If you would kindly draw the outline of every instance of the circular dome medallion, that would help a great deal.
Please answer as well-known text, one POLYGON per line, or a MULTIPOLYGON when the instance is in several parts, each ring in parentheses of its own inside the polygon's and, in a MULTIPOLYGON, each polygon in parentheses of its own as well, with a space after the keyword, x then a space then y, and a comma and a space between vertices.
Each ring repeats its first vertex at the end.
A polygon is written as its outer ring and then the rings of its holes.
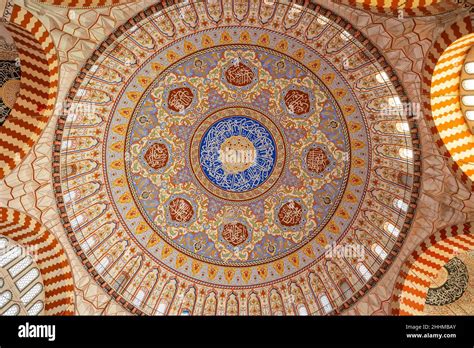
POLYGON ((284 287, 312 313, 323 313, 316 299, 323 291, 340 309, 345 299, 334 295, 344 293, 339 284, 349 285, 356 297, 363 293, 368 278, 387 269, 408 229, 417 194, 417 153, 412 137, 416 137, 416 127, 398 107, 406 100, 384 60, 362 36, 328 12, 316 13, 314 4, 289 17, 289 4, 237 1, 230 5, 223 3, 192 2, 160 11, 155 6, 131 20, 102 45, 86 65, 70 92, 71 109, 58 123, 54 173, 59 208, 73 246, 95 278, 130 308, 153 315, 158 310, 174 314, 183 308, 197 314, 216 314, 217 293, 224 299, 239 288, 239 301, 255 313, 278 314, 283 305, 284 287), (249 307, 258 303, 269 303, 268 309, 249 307), (158 304, 169 303, 164 310, 158 304))
POLYGON ((205 118, 198 126, 193 135, 190 144, 190 154, 189 161, 191 168, 199 183, 213 195, 224 200, 233 201, 248 201, 259 197, 273 187, 281 175, 285 162, 285 147, 283 137, 276 125, 262 114, 251 109, 234 107, 222 110, 205 118))
MULTIPOLYGON (((109 133, 109 143, 125 144, 125 163, 128 185, 116 195, 125 195, 129 186, 137 207, 153 230, 173 247, 194 258, 222 265, 255 265, 277 259, 298 249, 321 231, 337 208, 345 189, 350 170, 350 143, 346 123, 336 99, 316 74, 287 55, 269 48, 229 44, 202 50, 174 62, 155 79, 142 95, 128 125, 125 136, 109 133), (178 207, 175 203, 178 196, 181 203, 178 207)), ((117 157, 114 147, 106 149, 106 157, 112 165, 117 157)), ((364 146, 352 151, 360 158, 368 157, 364 146)), ((119 112, 110 120, 109 129, 122 118, 119 112)), ((351 104, 355 111, 358 105, 352 99, 351 104)), ((337 239, 340 230, 329 237, 337 239)), ((365 170, 361 167, 358 172, 361 178, 365 170)), ((354 120, 362 114, 354 113, 354 120)), ((159 53, 153 60, 159 60, 159 53)))

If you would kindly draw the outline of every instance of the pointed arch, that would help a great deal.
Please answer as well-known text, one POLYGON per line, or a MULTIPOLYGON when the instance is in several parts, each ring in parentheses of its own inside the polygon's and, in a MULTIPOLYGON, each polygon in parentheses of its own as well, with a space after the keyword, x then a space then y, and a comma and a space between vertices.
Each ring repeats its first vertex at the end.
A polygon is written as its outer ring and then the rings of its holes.
POLYGON ((19 164, 39 138, 53 112, 58 89, 59 64, 55 47, 52 38, 39 19, 25 9, 17 5, 13 5, 9 21, 5 23, 7 29, 13 37, 21 62, 21 78, 19 94, 9 115, 0 129, 0 179, 3 178, 19 164))
POLYGON ((423 113, 436 144, 442 155, 446 157, 450 168, 459 179, 472 191, 474 190, 474 155, 473 151, 474 145, 474 136, 470 131, 460 107, 460 76, 464 60, 469 50, 474 44, 474 36, 470 17, 469 16, 453 24, 440 35, 429 51, 424 63, 422 83, 422 97, 423 113))
POLYGON ((431 278, 435 277, 438 271, 453 257, 459 252, 474 250, 474 226, 472 222, 461 225, 453 226, 439 231, 426 239, 415 249, 402 266, 401 270, 396 281, 392 299, 392 314, 397 315, 422 315, 431 278))
POLYGON ((262 314, 262 308, 260 299, 256 293, 254 292, 253 292, 249 295, 247 303, 248 308, 247 309, 248 315, 253 316, 261 316, 262 314))
POLYGON ((109 7, 121 5, 123 4, 135 2, 137 0, 33 0, 39 3, 62 7, 80 9, 87 9, 105 7, 109 7))
POLYGON ((285 315, 285 308, 284 306, 282 297, 280 293, 276 288, 272 288, 269 293, 269 299, 271 314, 281 316, 285 315))
POLYGON ((69 260, 62 246, 54 235, 39 222, 27 215, 16 210, 5 208, 0 208, 0 235, 3 235, 26 247, 36 251, 35 260, 37 264, 44 282, 45 300, 45 315, 73 315, 75 301, 73 277, 69 260))
POLYGON ((225 313, 226 315, 237 316, 239 315, 239 303, 238 296, 233 292, 228 295, 226 303, 226 311, 225 313))
POLYGON ((340 0, 339 2, 356 8, 370 11, 375 13, 393 16, 413 17, 430 16, 439 14, 454 10, 460 6, 455 0, 434 0, 416 1, 394 0, 340 0))
POLYGON ((192 315, 193 313, 196 302, 196 294, 197 292, 195 287, 194 286, 190 286, 185 294, 183 298, 183 302, 181 304, 180 309, 178 314, 181 315, 192 315))

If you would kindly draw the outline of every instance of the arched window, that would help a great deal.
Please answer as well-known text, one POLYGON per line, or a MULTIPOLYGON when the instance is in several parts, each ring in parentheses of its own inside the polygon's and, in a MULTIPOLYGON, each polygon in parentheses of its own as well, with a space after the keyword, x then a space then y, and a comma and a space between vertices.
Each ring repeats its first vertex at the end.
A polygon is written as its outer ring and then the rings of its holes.
POLYGON ((21 300, 26 307, 34 298, 35 298, 40 294, 43 289, 42 285, 40 283, 36 283, 26 294, 21 297, 21 300))
POLYGON ((95 235, 91 235, 81 244, 81 248, 82 248, 84 252, 86 252, 96 245, 97 241, 97 237, 95 235))
POLYGON ((352 294, 352 290, 348 282, 346 281, 341 281, 339 285, 340 288, 343 294, 344 299, 346 299, 350 298, 352 294))
POLYGON ((351 35, 351 33, 350 35, 347 31, 343 30, 340 35, 340 38, 344 41, 348 41, 350 39, 351 35))
POLYGON ((357 268, 362 277, 367 281, 371 278, 372 274, 370 272, 363 263, 360 263, 357 268))
POLYGON ((12 247, 9 251, 4 254, 0 256, 0 267, 4 267, 17 258, 21 255, 21 248, 18 246, 12 247))
POLYGON ((74 218, 73 218, 71 222, 71 226, 74 230, 76 228, 84 222, 84 216, 81 214, 74 218))
POLYGON ((413 159, 413 150, 406 148, 400 148, 399 150, 399 154, 402 159, 405 159, 409 160, 413 159))
MULTIPOLYGON (((435 143, 442 153, 446 154, 449 165, 456 173, 467 177, 462 179, 466 185, 474 187, 474 174, 472 162, 472 150, 474 146, 474 92, 464 87, 472 87, 473 83, 464 81, 474 79, 474 33, 470 33, 451 41, 455 37, 450 37, 449 44, 436 59, 437 63, 432 71, 430 86, 424 86, 424 90, 430 91, 431 113, 430 119, 433 124, 430 128, 440 139, 435 143)), ((443 40, 447 39, 443 35, 443 40)))
POLYGON ((474 61, 472 62, 466 63, 464 66, 465 72, 469 74, 474 74, 474 61))
MULTIPOLYGON (((326 25, 328 23, 328 19, 325 16, 321 15, 318 14, 316 21, 321 25, 326 25)), ((268 1, 270 0, 266 0, 264 1, 268 1)), ((275 0, 271 0, 273 1, 275 0)))
POLYGON ((138 307, 142 304, 143 300, 144 300, 147 293, 147 291, 146 290, 142 288, 137 293, 134 300, 133 299, 133 304, 138 307))
POLYGON ((2 272, 3 276, 8 278, 7 282, 2 278, 0 278, 0 288, 4 287, 5 283, 15 285, 18 291, 14 291, 10 290, 0 291, 0 315, 20 315, 18 314, 38 315, 43 311, 44 307, 43 299, 44 297, 44 289, 40 272, 32 257, 24 254, 26 250, 19 244, 6 238, 1 238, 0 243, 7 251, 0 257, 2 265, 2 272))
POLYGON ((5 311, 2 315, 5 316, 14 316, 18 315, 20 311, 20 307, 16 304, 14 304, 5 311))
POLYGON ((101 260, 99 264, 96 268, 96 269, 98 273, 102 273, 110 264, 111 263, 111 259, 110 256, 107 255, 101 260))
POLYGON ((466 79, 462 81, 462 87, 466 90, 470 91, 474 91, 474 79, 466 79))
POLYGON ((161 302, 158 306, 156 310, 155 315, 157 315, 161 316, 166 314, 167 307, 168 307, 167 303, 163 302, 161 302))
POLYGON ((116 291, 120 291, 126 284, 128 280, 129 276, 127 274, 121 273, 114 283, 114 285, 113 286, 116 291))
POLYGON ((389 80, 389 78, 386 72, 382 71, 383 72, 379 72, 375 77, 377 81, 378 82, 382 84, 388 82, 389 80))
POLYGON ((14 265, 15 266, 10 267, 9 270, 8 270, 12 278, 14 278, 22 272, 29 266, 32 264, 32 258, 29 256, 27 256, 25 257, 14 265))
POLYGON ((73 122, 77 120, 78 118, 79 120, 79 115, 76 113, 72 113, 72 112, 68 114, 67 119, 68 122, 73 122))
POLYGON ((396 124, 396 128, 398 132, 403 133, 409 133, 410 131, 410 127, 408 123, 406 122, 397 122, 396 124))
POLYGON ((8 290, 5 291, 1 293, 0 294, 0 309, 2 308, 11 301, 12 297, 12 293, 8 290))
POLYGON ((374 244, 372 248, 373 248, 374 253, 377 254, 378 257, 384 261, 387 256, 387 254, 380 245, 376 244, 374 244))
POLYGON ((39 272, 37 268, 33 268, 24 275, 17 281, 16 280, 16 285, 18 289, 20 292, 27 288, 29 284, 30 284, 39 276, 39 272))
POLYGON ((331 304, 328 298, 325 294, 324 294, 320 296, 320 301, 322 305, 323 310, 326 314, 330 313, 333 309, 331 304))
POLYGON ((402 104, 400 97, 396 96, 394 97, 392 97, 388 98, 388 105, 392 108, 400 108, 401 110, 402 104))
POLYGON ((300 305, 298 308, 298 314, 301 316, 307 316, 308 314, 306 307, 304 305, 300 305))
POLYGON ((409 211, 408 210, 408 204, 405 202, 399 199, 395 199, 393 203, 395 207, 405 212, 409 211))
POLYGON ((37 301, 32 305, 28 311, 28 315, 32 316, 37 315, 43 310, 44 305, 42 301, 37 301))
POLYGON ((68 140, 63 142, 62 142, 61 146, 61 150, 66 150, 72 146, 72 140, 68 140))
POLYGON ((189 310, 185 309, 183 311, 182 309, 181 316, 189 316, 190 314, 189 310))
POLYGON ((467 95, 462 97, 462 103, 466 106, 474 106, 474 95, 467 95))
POLYGON ((77 190, 74 190, 67 193, 63 196, 64 202, 66 204, 70 203, 73 200, 77 197, 77 190))
POLYGON ((384 230, 396 237, 398 237, 400 230, 391 223, 387 222, 384 225, 384 230))

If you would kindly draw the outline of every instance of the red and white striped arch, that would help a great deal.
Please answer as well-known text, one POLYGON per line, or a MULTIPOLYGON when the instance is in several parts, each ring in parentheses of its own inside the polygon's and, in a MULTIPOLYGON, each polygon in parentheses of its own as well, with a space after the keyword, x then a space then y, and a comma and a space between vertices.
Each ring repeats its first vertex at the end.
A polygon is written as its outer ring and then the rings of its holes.
POLYGON ((399 17, 400 16, 412 17, 417 16, 429 16, 447 12, 452 10, 461 6, 456 0, 409 0, 411 1, 403 0, 337 0, 333 2, 338 2, 358 8, 370 11, 376 13, 399 17))
POLYGON ((114 6, 132 2, 137 0, 34 0, 37 2, 61 7, 72 8, 82 8, 80 9, 89 8, 94 8, 114 6))
POLYGON ((449 165, 455 174, 470 190, 474 190, 474 136, 471 132, 462 112, 460 104, 460 76, 465 57, 474 43, 474 36, 470 17, 468 16, 462 20, 453 24, 441 34, 428 53, 424 66, 422 84, 422 95, 423 113, 436 144, 442 155, 446 157, 449 165))
POLYGON ((12 34, 21 62, 21 78, 20 91, 12 110, 0 130, 0 179, 4 177, 18 165, 38 139, 53 112, 58 88, 59 66, 55 47, 51 37, 41 22, 28 11, 17 5, 13 5, 10 18, 6 25, 7 30, 12 34))
POLYGON ((427 294, 431 282, 436 276, 441 268, 451 259, 459 253, 467 252, 474 249, 474 223, 469 222, 461 225, 454 226, 441 230, 429 237, 416 248, 402 266, 398 277, 396 281, 393 295, 392 310, 392 314, 397 315, 422 315, 423 313, 427 294))
POLYGON ((8 237, 23 246, 35 251, 34 258, 39 269, 44 283, 45 297, 45 315, 73 315, 75 306, 74 283, 70 263, 62 246, 53 234, 45 228, 39 222, 27 215, 16 210, 5 208, 0 208, 0 234, 8 237))

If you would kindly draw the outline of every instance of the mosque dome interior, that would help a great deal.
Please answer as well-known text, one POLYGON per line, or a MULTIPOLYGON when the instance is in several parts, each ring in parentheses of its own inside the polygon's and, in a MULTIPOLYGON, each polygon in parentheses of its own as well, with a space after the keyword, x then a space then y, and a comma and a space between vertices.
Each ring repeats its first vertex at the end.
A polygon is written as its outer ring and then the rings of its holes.
POLYGON ((474 315, 474 4, 464 0, 387 1, 361 0, 203 0, 169 1, 97 0, 6 0, 0 4, 0 263, 0 315, 257 315, 474 315))

